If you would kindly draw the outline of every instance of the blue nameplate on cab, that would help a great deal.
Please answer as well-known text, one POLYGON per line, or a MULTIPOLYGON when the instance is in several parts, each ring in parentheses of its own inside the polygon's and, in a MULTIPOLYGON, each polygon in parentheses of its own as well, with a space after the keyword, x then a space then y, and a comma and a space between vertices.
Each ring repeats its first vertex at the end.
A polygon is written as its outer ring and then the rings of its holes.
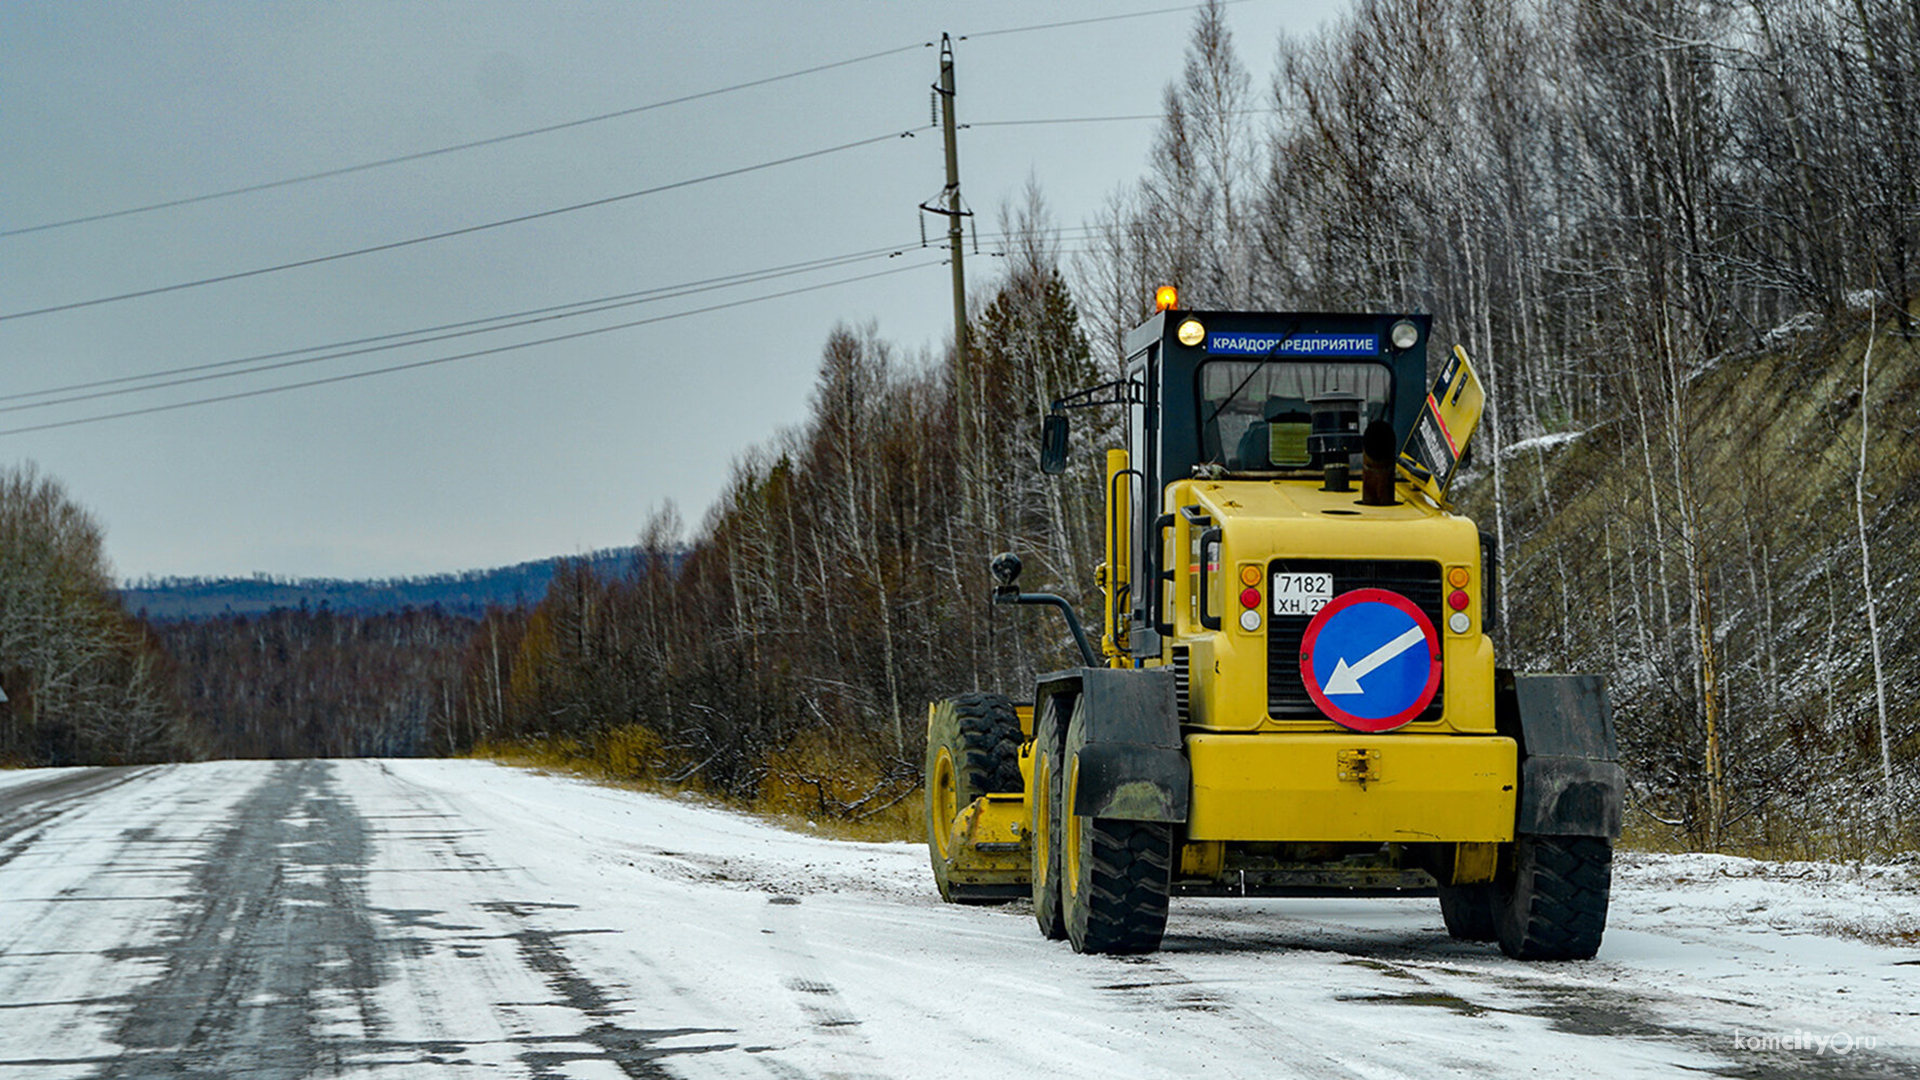
POLYGON ((1369 334, 1257 334, 1209 333, 1205 349, 1210 355, 1233 356, 1255 356, 1374 357, 1380 353, 1378 336, 1369 334))

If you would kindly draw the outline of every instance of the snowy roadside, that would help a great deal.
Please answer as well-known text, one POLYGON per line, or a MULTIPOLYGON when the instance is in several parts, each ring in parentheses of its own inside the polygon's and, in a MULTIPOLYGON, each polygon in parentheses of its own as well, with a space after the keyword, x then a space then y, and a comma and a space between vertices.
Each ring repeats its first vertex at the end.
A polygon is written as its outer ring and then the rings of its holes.
MULTIPOLYGON (((1451 941, 1431 900, 1175 899, 1166 950, 1145 960, 1074 957, 1063 944, 1040 941, 1024 905, 950 909, 936 900, 921 844, 844 842, 790 832, 738 811, 502 768, 484 775, 486 787, 516 811, 590 839, 591 860, 704 889, 722 888, 851 908, 902 936, 895 947, 939 963, 938 926, 1001 940, 999 961, 969 973, 983 980, 1031 982, 1055 998, 1116 986, 1151 995, 1165 1009, 1274 1017, 1299 1016, 1345 1044, 1340 1060, 1394 1071, 1472 1032, 1440 1072, 1481 1068, 1511 1045, 1548 1062, 1606 1061, 1614 1074, 1666 1074, 1677 1066, 1729 1074, 1920 1075, 1920 940, 1920 875, 1914 867, 1773 863, 1723 856, 1622 853, 1617 862, 1612 918, 1599 958, 1589 963, 1528 965, 1508 961, 1490 946, 1451 941), (1386 1023, 1392 1035, 1366 1034, 1386 1023)), ((411 781, 428 781, 435 763, 393 763, 411 781)), ((444 782, 471 784, 473 773, 448 771, 444 782)), ((948 956, 956 977, 970 970, 958 955, 948 956)))
POLYGON ((1765 861, 1718 855, 1626 853, 1619 859, 1608 940, 1598 959, 1664 986, 1694 1019, 1751 1017, 1734 1031, 1745 1047, 1769 1036, 1802 1052, 1813 1052, 1807 1040, 1829 1038, 1833 1047, 1872 1040, 1912 1056, 1920 1052, 1920 868, 1914 864, 1864 865, 1765 861))
POLYGON ((1625 888, 1615 905, 1628 904, 1633 911, 1662 915, 1663 899, 1684 899, 1686 908, 1695 916, 1710 915, 1728 927, 1859 940, 1875 944, 1914 949, 1920 957, 1920 855, 1890 864, 1765 861, 1724 855, 1622 852, 1616 859, 1616 876, 1625 888))
POLYGON ((0 791, 24 784, 35 784, 57 777, 84 771, 85 767, 39 767, 35 768, 0 768, 0 791))
POLYGON ((0 1080, 182 1071, 231 1076, 252 1061, 368 1076, 910 1077, 937 1074, 1073 1077, 1520 1077, 1529 1075, 1920 1077, 1919 948, 1907 934, 1920 918, 1920 889, 1913 866, 1856 867, 1633 853, 1619 857, 1612 920, 1598 959, 1587 963, 1518 964, 1486 945, 1450 940, 1432 899, 1176 899, 1163 950, 1148 957, 1084 957, 1039 936, 1025 904, 967 908, 938 901, 921 844, 847 842, 800 834, 702 800, 647 795, 480 761, 224 762, 52 777, 37 797, 16 773, 1 777, 0 933, 0 1080))
MULTIPOLYGON (((1907 861, 1886 864, 1771 861, 1700 853, 1672 854, 1622 850, 1615 857, 1611 925, 1642 931, 1664 928, 1702 930, 1710 940, 1728 930, 1807 936, 1907 950, 1920 963, 1920 852, 1907 861)), ((557 824, 604 800, 609 813, 624 814, 624 800, 643 799, 663 807, 645 831, 673 847, 702 849, 662 853, 642 843, 630 853, 654 861, 654 869, 765 891, 805 893, 851 889, 934 903, 924 846, 916 842, 870 843, 836 840, 785 828, 766 819, 707 800, 636 793, 562 775, 498 765, 504 771, 540 777, 541 786, 558 797, 527 804, 546 808, 557 824), (703 846, 671 839, 696 821, 703 846)))

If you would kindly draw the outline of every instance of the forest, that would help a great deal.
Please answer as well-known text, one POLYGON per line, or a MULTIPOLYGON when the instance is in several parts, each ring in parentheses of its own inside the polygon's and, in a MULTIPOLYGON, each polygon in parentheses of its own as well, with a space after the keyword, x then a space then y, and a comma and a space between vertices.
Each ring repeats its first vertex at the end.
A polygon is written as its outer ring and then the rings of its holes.
MULTIPOLYGON (((260 573, 244 578, 146 578, 133 581, 120 590, 121 603, 138 616, 158 621, 190 620, 232 615, 261 615, 280 609, 318 608, 324 605, 334 613, 376 614, 415 609, 432 609, 477 618, 491 606, 526 606, 544 595, 554 575, 554 560, 547 559, 490 569, 371 581, 277 577, 260 573)), ((574 556, 606 574, 624 573, 632 559, 632 549, 612 548, 574 556)))
MULTIPOLYGON (((309 612, 150 631, 108 608, 90 616, 92 651, 20 662, 24 613, 104 588, 83 566, 63 563, 41 591, 0 598, 0 685, 13 700, 0 753, 36 759, 64 738, 98 761, 171 753, 453 753, 535 747, 647 782, 687 786, 752 805, 857 820, 902 804, 918 787, 925 702, 964 688, 1007 690, 1069 657, 1058 622, 988 605, 990 556, 1019 551, 1030 587, 1056 589, 1091 610, 1100 531, 1099 455, 1119 417, 1076 424, 1072 474, 1042 477, 1033 448, 1050 400, 1116 374, 1122 335, 1149 310, 1154 285, 1175 284, 1190 309, 1430 311, 1438 341, 1464 345, 1490 388, 1490 408, 1456 499, 1500 544, 1503 662, 1522 669, 1605 671, 1631 775, 1630 830, 1644 842, 1825 856, 1914 845, 1919 711, 1901 690, 1920 675, 1920 623, 1912 597, 1920 492, 1914 292, 1920 281, 1920 0, 1365 0, 1320 32, 1273 42, 1274 79, 1255 86, 1219 4, 1198 10, 1144 170, 1080 226, 1058 224, 1037 181, 1000 212, 1006 259, 971 291, 965 354, 914 355, 869 326, 841 326, 821 345, 809 418, 739 456, 727 489, 696 524, 663 506, 641 525, 637 557, 622 575, 563 565, 532 608, 494 607, 476 619, 350 620, 309 612), (395 654, 340 681, 299 659, 359 642, 394 643, 395 654), (248 731, 240 694, 268 703, 273 731, 248 731), (333 726, 314 720, 319 699, 344 701, 333 726), (77 670, 96 674, 101 692, 74 690, 77 670)), ((5 495, 28 500, 49 482, 23 473, 5 495)))

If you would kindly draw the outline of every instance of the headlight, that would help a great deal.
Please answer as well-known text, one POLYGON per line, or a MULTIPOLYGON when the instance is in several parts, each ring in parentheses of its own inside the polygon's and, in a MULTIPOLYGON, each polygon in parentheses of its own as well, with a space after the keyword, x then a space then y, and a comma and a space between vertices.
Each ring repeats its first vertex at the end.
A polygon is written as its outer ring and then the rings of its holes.
POLYGON ((1419 331, 1417 326, 1410 321, 1402 320, 1394 324, 1390 331, 1390 339, 1394 347, 1403 350, 1411 349, 1419 342, 1419 331))

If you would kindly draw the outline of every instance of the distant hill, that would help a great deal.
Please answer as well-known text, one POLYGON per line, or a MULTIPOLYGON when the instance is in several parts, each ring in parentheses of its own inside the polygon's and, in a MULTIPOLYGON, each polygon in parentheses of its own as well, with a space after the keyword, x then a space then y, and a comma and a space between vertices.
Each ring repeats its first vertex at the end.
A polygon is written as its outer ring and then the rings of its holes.
POLYGON ((258 574, 248 578, 149 578, 130 583, 120 594, 127 610, 157 621, 186 621, 237 614, 256 615, 278 609, 319 608, 325 606, 334 611, 373 614, 437 607, 448 614, 481 616, 489 606, 531 606, 544 596, 558 563, 585 559, 600 576, 613 580, 630 572, 636 549, 614 547, 567 559, 532 561, 502 568, 389 580, 290 579, 258 574))

